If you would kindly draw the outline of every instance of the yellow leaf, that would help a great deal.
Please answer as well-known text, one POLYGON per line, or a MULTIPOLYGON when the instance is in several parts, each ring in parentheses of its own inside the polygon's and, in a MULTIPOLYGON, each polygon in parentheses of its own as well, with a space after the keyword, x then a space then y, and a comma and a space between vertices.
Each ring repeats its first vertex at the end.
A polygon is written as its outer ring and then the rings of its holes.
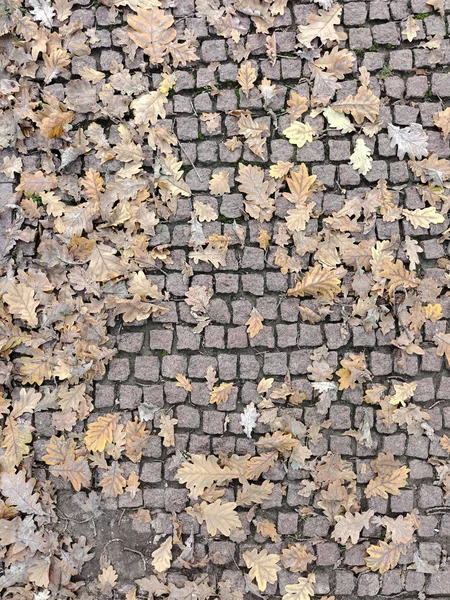
POLYGON ((246 60, 240 67, 238 72, 237 81, 245 95, 248 97, 250 90, 254 87, 254 83, 257 78, 256 70, 255 70, 250 62, 246 60))
POLYGON ((444 314, 443 316, 442 308, 441 304, 437 303, 438 304, 428 304, 424 307, 425 313, 426 318, 430 320, 434 323, 443 318, 444 314))
POLYGON ((295 121, 288 127, 283 131, 283 133, 289 141, 290 143, 295 145, 300 148, 304 146, 307 142, 312 142, 314 136, 317 130, 308 123, 302 123, 298 121, 295 121))
POLYGON ((211 504, 204 502, 200 504, 196 504, 192 507, 188 507, 186 510, 191 516, 195 517, 200 525, 205 521, 207 530, 210 535, 215 536, 218 531, 223 535, 230 536, 231 532, 242 527, 241 522, 235 510, 237 504, 234 502, 223 502, 219 499, 211 504))
POLYGON ((264 500, 269 499, 273 491, 274 484, 265 479, 261 485, 251 484, 244 480, 242 487, 238 488, 237 497, 237 504, 240 506, 250 506, 253 504, 261 504, 264 500))
POLYGON ((140 483, 140 481, 138 475, 133 470, 129 476, 126 482, 127 487, 126 488, 126 492, 130 494, 131 498, 135 498, 136 495, 139 489, 140 483))
POLYGON ((368 558, 366 558, 366 564, 371 571, 377 571, 381 574, 383 574, 389 570, 394 568, 398 563, 402 554, 406 554, 409 548, 409 544, 400 544, 388 543, 381 541, 376 545, 371 545, 367 550, 368 558))
POLYGON ((362 124, 365 118, 366 119, 373 123, 378 115, 380 107, 380 101, 371 90, 364 86, 361 86, 357 91, 356 95, 350 95, 344 100, 336 102, 331 106, 335 111, 342 112, 346 114, 351 114, 355 120, 357 124, 362 124))
POLYGON ((395 384, 394 385, 395 394, 389 398, 390 404, 395 405, 401 404, 402 406, 406 406, 406 400, 413 397, 414 394, 417 387, 417 382, 409 382, 411 383, 395 384))
POLYGON ((257 533, 264 537, 269 537, 272 541, 277 542, 281 541, 281 539, 277 532, 275 524, 266 519, 259 522, 255 522, 256 528, 257 533))
POLYGON ((233 383, 228 383, 224 382, 219 385, 214 387, 210 394, 210 404, 219 404, 223 403, 227 401, 233 388, 233 383))
POLYGON ((296 206, 305 205, 312 192, 313 187, 316 181, 316 175, 309 175, 305 164, 301 163, 298 168, 298 171, 291 170, 289 175, 286 179, 290 193, 284 192, 283 195, 284 197, 296 206))
POLYGON ((365 176, 371 169, 373 160, 371 156, 370 148, 365 144, 363 139, 359 138, 356 142, 354 151, 350 158, 350 163, 355 171, 365 176))
POLYGON ((444 216, 437 212, 436 208, 434 206, 430 206, 422 209, 417 209, 413 210, 403 209, 403 215, 405 216, 406 220, 410 222, 414 229, 421 227, 428 229, 430 228, 431 224, 438 224, 443 223, 445 219, 444 216))
POLYGON ((113 439, 113 433, 120 419, 120 415, 116 413, 117 414, 108 414, 100 417, 95 421, 89 424, 84 441, 88 451, 97 452, 103 452, 107 443, 112 443, 113 439))
POLYGON ((156 7, 152 7, 147 10, 136 8, 136 15, 127 15, 127 21, 132 30, 128 32, 129 37, 140 47, 144 49, 144 53, 149 56, 150 63, 154 65, 162 63, 166 54, 169 50, 169 44, 176 38, 176 31, 172 26, 174 21, 173 17, 156 7))
POLYGON ((152 561, 152 565, 154 569, 157 573, 161 573, 166 571, 170 568, 172 559, 172 537, 169 536, 161 545, 161 546, 152 553, 153 560, 152 561))
POLYGON ((25 321, 32 329, 38 325, 38 319, 36 310, 40 303, 34 299, 34 289, 23 283, 16 284, 15 282, 11 281, 6 285, 6 293, 2 296, 8 306, 9 312, 16 317, 25 321))
POLYGON ((340 292, 340 280, 336 273, 336 271, 322 267, 320 264, 316 264, 312 270, 306 273, 302 280, 296 284, 294 288, 290 288, 288 291, 288 296, 298 296, 302 297, 306 295, 318 296, 322 296, 327 299, 332 300, 336 294, 340 292))
POLYGON ((253 307, 249 317, 245 324, 247 325, 247 332, 250 338, 254 338, 263 328, 263 318, 257 309, 253 307))
POLYGON ((139 462, 142 456, 142 452, 148 443, 148 439, 150 436, 150 432, 147 428, 145 422, 140 422, 136 419, 133 421, 128 421, 125 427, 125 454, 131 461, 136 463, 139 462))
POLYGON ((260 591, 265 591, 268 583, 273 584, 277 582, 277 573, 281 568, 278 564, 281 557, 277 554, 268 554, 267 549, 262 549, 259 553, 257 549, 254 549, 243 553, 243 558, 247 566, 250 569, 249 574, 250 581, 256 579, 257 586, 260 591))
POLYGON ((271 166, 269 170, 270 176, 276 179, 281 179, 286 176, 294 165, 290 162, 281 161, 277 161, 277 163, 271 166))
POLYGON ((354 126, 351 122, 348 117, 328 106, 323 112, 323 114, 326 118, 328 122, 331 127, 335 128, 343 133, 349 133, 354 131, 354 126))
POLYGON ((300 577, 298 579, 298 584, 289 584, 285 586, 285 593, 282 598, 282 600, 309 600, 314 594, 315 574, 311 573, 308 578, 300 577))
POLYGON ((400 495, 400 488, 405 487, 407 483, 408 474, 410 470, 404 466, 399 467, 401 468, 396 469, 391 473, 378 475, 378 476, 370 480, 364 492, 366 497, 369 498, 378 496, 387 500, 389 494, 396 495, 396 496, 400 495))

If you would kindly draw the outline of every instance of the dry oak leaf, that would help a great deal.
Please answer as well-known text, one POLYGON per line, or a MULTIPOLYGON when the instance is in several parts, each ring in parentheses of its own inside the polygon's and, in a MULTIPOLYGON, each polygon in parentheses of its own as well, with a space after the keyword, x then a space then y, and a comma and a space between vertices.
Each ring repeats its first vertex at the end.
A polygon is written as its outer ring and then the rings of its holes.
POLYGON ((325 69, 339 80, 344 78, 344 76, 352 72, 353 65, 355 61, 355 56, 347 49, 340 49, 337 45, 332 48, 331 52, 325 52, 324 55, 314 61, 314 64, 322 69, 325 69))
POLYGON ((445 355, 448 365, 450 365, 450 334, 439 333, 434 337, 434 342, 437 343, 436 354, 441 357, 445 355))
POLYGON ((154 569, 157 573, 162 573, 166 571, 170 568, 172 559, 172 549, 173 541, 171 535, 152 553, 152 565, 154 569))
POLYGON ((116 460, 107 469, 104 477, 100 480, 99 484, 102 488, 103 494, 107 497, 116 497, 122 494, 127 483, 125 478, 123 477, 120 465, 116 460))
POLYGON ((377 497, 387 499, 389 494, 398 496, 401 493, 400 488, 405 487, 407 483, 408 474, 410 471, 407 467, 403 466, 396 469, 392 472, 387 474, 382 474, 370 480, 364 491, 366 498, 377 497))
POLYGON ((248 462, 246 474, 247 479, 253 480, 259 478, 262 474, 266 472, 272 467, 273 467, 278 457, 278 451, 275 450, 270 452, 261 454, 261 455, 252 457, 248 462))
POLYGON ((103 568, 101 574, 99 574, 98 579, 99 582, 97 586, 103 594, 108 595, 110 594, 112 589, 117 585, 118 576, 111 564, 107 567, 103 568))
POLYGON ((342 5, 336 4, 328 11, 323 9, 319 9, 317 14, 310 13, 307 18, 307 25, 300 26, 297 38, 299 42, 310 49, 312 40, 318 37, 322 43, 330 41, 340 41, 347 38, 340 33, 336 31, 335 26, 340 24, 340 20, 342 9, 342 5))
POLYGON ((176 387, 180 387, 184 389, 187 392, 192 392, 192 385, 190 380, 183 375, 179 373, 180 374, 176 374, 176 378, 177 384, 176 382, 176 387))
POLYGON ((289 570, 294 573, 307 571, 310 563, 316 560, 316 557, 308 552, 306 544, 296 544, 282 550, 281 562, 282 562, 284 568, 289 570))
POLYGON ((368 510, 364 512, 352 514, 351 512, 346 512, 345 515, 339 515, 335 517, 336 524, 332 534, 332 538, 341 544, 345 544, 350 539, 352 544, 357 544, 359 540, 360 534, 363 528, 369 527, 371 518, 376 514, 373 510, 368 510))
POLYGON ((178 419, 174 419, 167 415, 162 414, 160 417, 160 430, 158 435, 163 438, 163 447, 175 447, 175 435, 174 426, 178 423, 178 419))
POLYGON ((409 545, 405 544, 386 543, 385 541, 381 541, 376 545, 371 545, 367 550, 368 557, 366 559, 366 564, 371 571, 377 571, 381 574, 383 574, 397 565, 400 559, 400 556, 408 551, 409 545))
POLYGON ((307 168, 304 163, 301 163, 296 171, 290 170, 289 177, 285 178, 290 192, 283 192, 283 196, 290 202, 297 206, 306 205, 306 201, 312 193, 313 187, 316 181, 316 175, 309 175, 307 168))
POLYGON ((268 554, 266 549, 261 550, 259 553, 257 549, 254 549, 243 553, 243 558, 247 566, 250 569, 249 574, 250 581, 256 579, 257 586, 260 591, 265 591, 268 583, 273 584, 277 582, 277 573, 281 568, 278 564, 281 557, 277 554, 268 554))
POLYGON ((249 317, 245 324, 247 325, 247 332, 250 338, 254 338, 263 328, 263 317, 255 307, 253 307, 249 317))
POLYGON ((12 179, 15 177, 15 173, 21 173, 23 166, 22 158, 15 156, 6 156, 3 160, 0 170, 0 172, 5 174, 8 177, 12 179))
POLYGON ((5 449, 4 457, 11 466, 19 466, 25 456, 29 454, 30 450, 30 445, 32 441, 32 433, 35 429, 28 422, 18 422, 11 414, 6 417, 5 426, 2 431, 3 437, 1 447, 5 449))
POLYGON ((245 206, 246 211, 251 217, 260 221, 270 221, 275 209, 275 201, 270 196, 274 188, 270 181, 264 180, 264 171, 259 167, 240 163, 238 177, 236 177, 236 181, 241 184, 238 190, 246 195, 245 206))
POLYGON ((214 387, 210 394, 210 404, 220 404, 225 402, 228 400, 232 390, 234 386, 232 382, 228 383, 224 382, 214 387))
POLYGON ((448 452, 449 454, 450 452, 450 439, 447 435, 443 435, 440 439, 439 442, 442 448, 448 452))
POLYGON ((147 127, 149 123, 154 126, 159 118, 164 119, 166 115, 165 106, 168 101, 167 96, 158 90, 144 94, 133 100, 130 105, 131 108, 134 112, 134 119, 136 124, 147 127))
POLYGON ((401 260, 398 260, 394 263, 384 259, 382 271, 381 269, 380 276, 386 278, 388 281, 388 290, 391 295, 397 288, 411 289, 415 288, 420 284, 420 280, 410 271, 406 268, 401 260))
POLYGON ((316 133, 316 129, 312 127, 309 123, 302 123, 298 121, 295 121, 283 131, 283 133, 291 144, 293 144, 300 148, 301 148, 307 143, 312 142, 313 138, 316 133))
POLYGON ((389 123, 388 126, 388 135, 390 139, 390 144, 393 149, 397 145, 397 156, 401 161, 407 153, 411 159, 420 159, 428 155, 428 136, 420 124, 414 123, 407 127, 401 128, 389 123))
POLYGON ((403 214, 407 221, 410 222, 413 228, 416 229, 420 227, 427 229, 431 228, 431 224, 439 224, 444 222, 445 220, 444 216, 437 212, 436 208, 433 206, 429 206, 422 209, 417 209, 413 210, 403 209, 403 214))
POLYGON ((152 7, 147 10, 136 8, 136 15, 128 15, 127 18, 128 25, 133 29, 127 33, 132 41, 140 47, 144 49, 144 53, 149 56, 150 63, 155 65, 163 62, 164 57, 169 50, 169 44, 176 38, 176 30, 172 27, 174 20, 172 16, 164 13, 164 11, 156 7, 152 7))
POLYGON ((415 514, 412 513, 405 516, 401 515, 394 519, 386 516, 382 518, 383 525, 386 527, 387 532, 386 537, 392 540, 394 544, 401 543, 406 544, 412 541, 415 531, 420 524, 415 514))
POLYGON ((36 327, 38 324, 38 319, 36 310, 39 305, 39 302, 35 300, 34 292, 33 288, 28 286, 24 283, 16 283, 12 281, 9 281, 6 287, 6 291, 3 296, 3 300, 8 306, 9 312, 16 317, 23 320, 32 328, 36 327))
POLYGON ((433 119, 434 123, 442 132, 445 141, 450 133, 450 107, 438 112, 434 114, 433 119))
POLYGON ((322 112, 331 127, 335 128, 343 133, 349 133, 355 130, 354 126, 346 115, 337 111, 330 107, 328 107, 322 112))
POLYGON ((42 515, 44 514, 40 504, 38 503, 39 499, 39 495, 33 492, 36 481, 34 478, 29 478, 26 482, 25 473, 22 469, 16 473, 12 472, 3 472, 0 481, 0 490, 9 505, 14 507, 19 511, 27 514, 42 515))
POLYGON ((120 414, 117 413, 113 414, 108 414, 100 417, 95 421, 89 424, 84 440, 85 445, 88 451, 97 452, 103 452, 107 444, 113 442, 113 433, 119 422, 120 418, 120 414))
POLYGON ((365 86, 362 86, 358 88, 356 95, 350 95, 344 100, 336 102, 332 105, 333 110, 347 114, 351 114, 357 124, 362 124, 365 119, 367 119, 373 123, 375 122, 380 110, 380 99, 376 97, 374 93, 365 86))
POLYGON ((185 484, 189 491, 191 496, 195 499, 200 495, 208 488, 215 484, 221 485, 239 475, 233 472, 231 468, 227 467, 221 467, 218 463, 218 458, 214 456, 194 455, 190 457, 189 461, 186 461, 179 466, 176 477, 181 484, 185 484))
POLYGON ((41 458, 45 463, 50 466, 50 471, 52 475, 61 477, 71 483, 75 491, 80 491, 81 487, 89 487, 91 479, 91 474, 87 460, 82 456, 76 456, 76 444, 74 440, 70 439, 66 440, 63 436, 57 437, 53 435, 46 447, 46 454, 41 458))
POLYGON ((252 521, 256 526, 257 533, 264 537, 268 537, 274 542, 280 542, 281 538, 277 532, 275 524, 268 520, 269 519, 265 519, 261 521, 252 521))
POLYGON ((296 92, 292 90, 288 99, 287 104, 286 112, 290 117, 291 121, 295 121, 299 119, 303 113, 305 113, 308 109, 308 103, 307 99, 296 92))
POLYGON ((32 357, 27 356, 21 357, 20 373, 23 377, 22 382, 24 384, 32 384, 42 385, 43 381, 51 378, 52 374, 52 365, 51 356, 44 352, 39 348, 32 350, 32 357))
POLYGON ((65 76, 69 73, 66 68, 71 62, 70 56, 66 49, 59 48, 55 48, 48 54, 43 54, 42 58, 44 62, 43 72, 45 76, 45 83, 49 83, 60 75, 65 76))
POLYGON ((250 506, 253 504, 260 504, 271 496, 274 487, 273 483, 267 480, 264 480, 261 485, 252 484, 245 480, 244 480, 241 488, 238 488, 237 497, 237 504, 240 506, 250 506))
POLYGON ((254 88, 254 83, 257 78, 257 74, 255 69, 249 61, 247 61, 240 66, 237 77, 237 81, 241 87, 244 94, 248 97, 251 89, 254 88))
POLYGON ((51 191, 53 189, 57 187, 57 181, 55 177, 50 175, 45 175, 41 170, 34 173, 22 173, 20 183, 15 190, 22 191, 27 195, 39 195, 43 192, 51 191))
POLYGON ((116 250, 105 244, 101 243, 96 243, 89 257, 89 264, 87 272, 96 282, 105 282, 118 277, 124 273, 124 267, 121 260, 116 255, 116 250))
POLYGON ((226 171, 219 171, 221 172, 214 173, 211 178, 209 184, 209 188, 210 192, 214 195, 221 195, 230 193, 229 178, 229 173, 226 171))
POLYGON ((219 499, 211 504, 203 501, 201 504, 196 504, 192 507, 187 507, 186 512, 193 517, 195 517, 200 525, 205 521, 207 530, 210 535, 215 536, 218 530, 223 535, 230 536, 231 532, 242 527, 241 522, 235 510, 237 504, 234 502, 223 502, 219 499))
POLYGON ((269 170, 269 175, 275 179, 282 179, 287 175, 294 165, 293 163, 289 162, 281 161, 277 161, 277 163, 271 166, 269 170))
POLYGON ((282 600, 309 600, 314 595, 315 575, 313 572, 307 578, 299 577, 297 584, 289 584, 285 586, 285 593, 282 598, 282 600))
POLYGON ((364 176, 371 170, 373 161, 371 154, 370 148, 365 144, 363 139, 358 139, 356 142, 354 151, 350 158, 350 163, 354 169, 359 173, 364 176))
POLYGON ((404 37, 410 42, 416 38, 418 33, 420 29, 416 21, 411 14, 407 19, 404 27, 401 32, 403 37, 404 37))
POLYGON ((313 269, 305 274, 302 280, 293 287, 288 290, 288 296, 299 296, 301 297, 309 295, 316 297, 323 297, 331 301, 340 291, 340 285, 341 281, 336 272, 338 271, 322 267, 320 264, 316 264, 313 269))
POLYGON ((197 217, 200 222, 207 222, 216 221, 218 217, 217 211, 210 204, 201 202, 197 198, 193 205, 194 211, 197 217))

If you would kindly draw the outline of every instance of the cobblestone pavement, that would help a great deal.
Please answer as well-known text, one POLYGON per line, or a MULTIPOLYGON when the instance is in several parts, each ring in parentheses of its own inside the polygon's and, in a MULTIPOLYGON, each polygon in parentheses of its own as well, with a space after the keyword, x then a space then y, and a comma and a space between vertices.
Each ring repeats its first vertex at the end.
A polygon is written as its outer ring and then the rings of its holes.
MULTIPOLYGON (((309 236, 322 229, 323 220, 343 207, 344 197, 362 196, 382 178, 408 210, 425 206, 414 185, 407 157, 400 161, 384 130, 364 140, 373 153, 373 168, 363 177, 349 163, 357 135, 329 129, 322 115, 306 119, 322 132, 311 142, 298 149, 281 134, 291 122, 284 110, 291 89, 309 98, 310 76, 307 61, 296 53, 298 28, 318 6, 290 0, 283 14, 274 19, 278 55, 273 64, 266 55, 265 36, 251 28, 246 40, 259 83, 265 76, 279 89, 267 112, 256 86, 245 96, 236 84, 239 66, 233 55, 234 43, 215 34, 203 16, 197 16, 194 0, 174 0, 171 7, 177 30, 189 29, 198 37, 200 61, 176 70, 177 79, 167 106, 167 120, 179 139, 186 180, 193 196, 179 199, 176 214, 157 226, 151 246, 168 245, 173 263, 145 271, 164 294, 167 311, 146 322, 122 323, 109 329, 118 349, 103 379, 95 381, 93 422, 100 415, 118 410, 124 424, 146 406, 153 410, 147 425, 154 425, 140 464, 123 462, 123 476, 138 472, 142 485, 133 499, 128 492, 116 498, 99 498, 86 490, 76 493, 58 477, 58 506, 70 532, 85 535, 96 545, 96 558, 87 564, 84 571, 89 590, 94 590, 102 552, 108 555, 120 578, 114 593, 125 593, 136 579, 151 576, 151 552, 181 522, 184 535, 195 534, 195 563, 207 556, 216 558, 191 569, 176 561, 167 574, 167 581, 176 583, 207 574, 210 582, 229 581, 249 598, 260 592, 246 586, 243 553, 257 545, 277 554, 290 543, 301 542, 314 556, 315 596, 353 597, 450 598, 450 500, 437 482, 436 460, 449 458, 439 441, 450 426, 450 375, 445 358, 436 354, 435 335, 446 332, 450 311, 450 295, 440 295, 444 318, 435 322, 427 321, 420 335, 423 354, 407 353, 391 344, 398 331, 367 330, 351 315, 353 299, 344 295, 320 323, 301 321, 299 307, 316 309, 312 299, 287 296, 297 278, 274 264, 275 249, 266 252, 257 241, 260 223, 244 218, 244 199, 236 181, 239 162, 267 167, 281 160, 302 164, 325 185, 312 195, 320 216, 310 220, 305 231, 309 236), (330 537, 333 527, 318 505, 318 495, 298 495, 307 472, 279 460, 264 476, 275 484, 272 492, 255 513, 275 524, 280 538, 263 537, 242 512, 243 533, 212 537, 185 509, 194 502, 174 476, 185 454, 257 455, 256 441, 271 428, 260 422, 249 439, 240 424, 244 407, 261 400, 256 390, 262 378, 273 378, 279 386, 289 373, 293 387, 306 395, 298 407, 278 400, 279 416, 293 417, 307 426, 316 421, 329 421, 317 443, 308 443, 313 458, 336 452, 354 469, 361 508, 394 517, 417 510, 421 522, 414 541, 394 569, 382 574, 366 570, 367 546, 384 537, 379 523, 364 529, 358 544, 341 545, 330 537), (387 428, 377 407, 362 401, 366 383, 341 391, 325 415, 317 415, 317 396, 308 377, 312 352, 325 345, 329 350, 327 361, 334 370, 349 353, 364 353, 373 384, 418 383, 413 402, 428 413, 433 435, 421 435, 395 423, 387 428), (218 220, 202 223, 205 236, 228 233, 232 238, 224 267, 192 262, 193 276, 188 280, 181 271, 190 248, 192 205, 198 199, 217 210, 218 220), (391 454, 410 469, 408 483, 398 496, 364 498, 363 487, 375 476, 370 463, 382 452, 391 454), (249 109, 254 119, 270 131, 263 157, 255 156, 246 143, 230 151, 223 143, 238 132, 236 110, 249 109), (198 323, 184 299, 190 287, 198 285, 214 291, 206 312, 211 322, 199 333, 193 332, 198 323), (212 405, 205 378, 209 365, 216 369, 218 381, 235 383, 227 402, 212 405), (175 447, 164 447, 158 429, 161 413, 176 418, 175 447), (219 196, 209 194, 210 176, 220 171, 228 172, 231 192, 219 196), (254 306, 265 321, 263 330, 251 339, 245 325, 254 306), (368 422, 373 444, 368 448, 344 432, 359 428, 368 422), (220 128, 211 134, 201 117, 202 113, 220 113, 220 128), (139 508, 150 509, 151 524, 133 518, 139 508), (179 373, 191 380, 191 393, 176 384, 179 373), (427 567, 411 568, 418 555, 427 567), (235 225, 241 226, 241 242, 235 225)), ((344 2, 341 22, 348 38, 345 46, 355 53, 354 75, 342 79, 334 100, 342 100, 357 90, 357 69, 364 66, 370 74, 369 88, 382 100, 380 119, 401 127, 420 122, 428 135, 428 152, 449 159, 450 143, 434 125, 433 115, 447 107, 450 97, 450 41, 448 37, 450 2, 446 2, 444 17, 424 0, 344 2), (415 17, 419 31, 411 43, 400 33, 409 14, 415 17)), ((98 38, 90 55, 72 58, 72 74, 77 75, 85 68, 108 70, 115 61, 133 69, 144 59, 140 48, 133 60, 121 51, 122 14, 102 4, 91 7, 88 0, 76 4, 71 19, 81 20, 86 30, 96 26, 98 38)), ((408 236, 421 244, 421 276, 437 280, 445 274, 448 244, 438 240, 449 225, 447 215, 444 222, 414 229, 407 221, 377 219, 373 228, 359 239, 384 240, 408 236)), ((42 455, 54 429, 50 412, 36 413, 36 453, 42 455)), ((267 597, 279 598, 300 574, 281 567, 277 583, 267 585, 267 597)), ((123 165, 114 159, 103 164, 91 153, 84 158, 84 168, 96 168, 106 178, 123 165)), ((273 220, 263 225, 271 233, 286 215, 290 203, 279 195, 273 220)), ((62 82, 46 86, 56 96, 65 94, 62 82)), ((233 502, 236 490, 229 485, 222 499, 233 502)), ((110 142, 118 143, 117 127, 109 130, 110 142)), ((307 268, 311 254, 304 254, 302 267, 307 268)), ((155 87, 161 75, 153 73, 155 87)))

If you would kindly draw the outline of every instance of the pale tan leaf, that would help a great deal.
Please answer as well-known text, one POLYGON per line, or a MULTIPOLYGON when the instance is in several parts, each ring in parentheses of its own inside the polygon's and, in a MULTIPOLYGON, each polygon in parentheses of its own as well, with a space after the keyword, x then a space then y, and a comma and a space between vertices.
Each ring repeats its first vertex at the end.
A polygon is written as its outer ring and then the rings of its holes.
POLYGON ((277 554, 269 554, 266 549, 262 549, 259 553, 257 549, 254 549, 243 553, 243 558, 247 566, 250 570, 249 575, 250 580, 256 579, 257 586, 260 591, 265 591, 268 583, 276 583, 277 579, 277 573, 281 568, 278 564, 281 557, 277 554))

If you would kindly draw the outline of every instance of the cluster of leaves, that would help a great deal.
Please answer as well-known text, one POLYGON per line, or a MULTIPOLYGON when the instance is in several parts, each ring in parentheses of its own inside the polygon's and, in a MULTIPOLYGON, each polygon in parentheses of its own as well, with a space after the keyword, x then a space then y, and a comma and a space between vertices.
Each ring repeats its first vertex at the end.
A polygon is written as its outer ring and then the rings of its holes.
MULTIPOLYGON (((118 413, 101 414, 81 432, 76 423, 85 421, 93 410, 92 381, 102 378, 115 351, 107 331, 119 316, 124 323, 141 322, 164 313, 169 295, 147 276, 172 263, 170 247, 153 241, 157 225, 175 217, 179 199, 191 197, 179 155, 183 149, 165 116, 177 69, 197 61, 198 41, 192 31, 176 29, 173 17, 160 0, 116 0, 108 6, 112 22, 119 11, 125 15, 127 25, 117 29, 116 41, 132 62, 144 51, 143 69, 112 64, 107 72, 83 66, 77 79, 69 74, 73 57, 88 56, 99 35, 72 17, 72 0, 7 0, 0 17, 0 33, 9 34, 8 79, 1 79, 0 149, 15 149, 4 158, 0 171, 18 183, 5 211, 12 218, 4 237, 1 287, 0 412, 5 417, 2 431, 0 533, 6 569, 0 585, 28 598, 48 599, 48 591, 75 596, 81 584, 71 581, 92 556, 85 540, 56 534, 55 487, 50 481, 31 478, 34 412, 51 409, 55 431, 41 459, 51 475, 69 481, 75 491, 92 486, 92 469, 99 469, 99 484, 105 496, 136 495, 140 482, 135 471, 125 479, 122 461, 140 462, 157 408, 142 404, 136 417, 124 426, 118 413), (41 85, 69 80, 62 92, 41 85), (159 70, 158 84, 149 81, 148 67, 159 70), (110 165, 114 175, 102 177, 100 165, 110 165), (40 149, 39 163, 34 162, 30 147, 40 149)), ((448 260, 438 262, 447 273, 439 280, 421 276, 420 243, 408 236, 375 241, 375 223, 404 223, 423 234, 444 221, 449 209, 450 162, 428 152, 428 135, 418 123, 402 128, 386 123, 380 115, 382 102, 370 89, 370 74, 361 66, 357 91, 344 99, 334 100, 342 80, 356 72, 356 56, 345 47, 347 36, 340 26, 342 5, 320 0, 321 8, 298 28, 298 55, 309 64, 311 96, 289 92, 281 135, 299 149, 323 135, 321 119, 334 131, 357 136, 349 164, 364 177, 373 167, 370 139, 385 128, 400 161, 406 154, 415 183, 391 189, 383 178, 362 197, 343 193, 342 208, 323 218, 316 197, 324 185, 303 165, 281 160, 266 170, 251 164, 239 164, 236 182, 244 198, 244 217, 258 222, 257 242, 282 272, 296 279, 288 295, 311 300, 300 307, 299 320, 319 324, 345 303, 352 302, 351 312, 343 311, 343 330, 361 325, 366 332, 391 333, 401 359, 423 353, 422 326, 444 319, 440 300, 450 283, 448 260), (424 208, 407 209, 401 202, 405 187, 416 188, 424 208), (321 228, 314 233, 308 224, 321 217, 321 228)), ((308 376, 314 389, 317 418, 308 425, 279 413, 279 404, 298 406, 307 398, 287 376, 284 382, 259 381, 257 398, 240 415, 244 433, 251 438, 257 422, 270 430, 256 441, 257 456, 178 456, 178 481, 186 486, 194 503, 186 510, 211 536, 222 535, 243 542, 242 520, 245 516, 263 538, 280 541, 274 522, 256 516, 257 509, 274 491, 268 472, 279 460, 305 473, 299 495, 313 499, 333 527, 332 538, 350 548, 375 525, 386 529, 385 539, 367 549, 366 568, 382 573, 396 566, 410 548, 421 520, 415 512, 392 519, 361 508, 353 467, 334 452, 314 458, 310 446, 317 444, 330 424, 325 417, 338 392, 364 384, 364 402, 376 406, 383 424, 435 439, 427 413, 412 402, 416 383, 373 384, 364 354, 348 354, 334 368, 324 347, 313 351, 308 376), (236 502, 223 500, 227 485, 235 486, 236 502)), ((283 14, 288 0, 239 0, 223 5, 217 0, 198 0, 196 9, 215 33, 233 43, 233 57, 239 64, 237 80, 244 97, 257 93, 275 125, 279 117, 271 106, 281 91, 266 77, 259 83, 246 35, 250 28, 265 36, 267 57, 274 64, 278 57, 274 18, 283 14)), ((280 565, 301 576, 284 590, 283 600, 308 600, 314 593, 314 555, 310 546, 296 542, 275 555, 256 548, 243 553, 250 591, 263 591, 276 580, 280 565)), ((246 229, 234 222, 234 237, 227 233, 205 236, 203 224, 220 218, 214 207, 195 199, 190 222, 189 259, 181 268, 188 283, 198 262, 224 268, 229 246, 246 242, 246 229)), ((187 568, 203 568, 211 558, 195 563, 192 538, 183 541, 180 522, 152 554, 155 575, 138 581, 139 587, 157 597, 179 598, 180 589, 163 579, 173 563, 173 548, 180 548, 177 564, 187 568)), ((407 485, 408 469, 385 452, 372 461, 373 477, 364 490, 364 498, 396 496, 407 485)), ((258 159, 266 160, 269 127, 247 110, 233 110, 237 134, 223 142, 230 152, 243 145, 258 159)), ((185 298, 200 334, 211 319, 208 306, 214 290, 191 284, 185 298)), ((216 591, 202 577, 187 583, 183 591, 200 597, 243 598, 224 581, 216 591)), ((235 387, 232 382, 219 382, 213 369, 207 369, 206 382, 212 406, 227 402, 235 387)), ((218 168, 208 182, 212 196, 231 192, 229 172, 218 168)), ((158 428, 165 447, 174 447, 176 419, 161 413, 158 428)), ((110 594, 118 581, 114 568, 106 563, 97 583, 102 594, 110 594)), ((371 448, 371 422, 365 416, 358 429, 344 433, 371 448)), ((249 337, 257 339, 264 326, 262 315, 253 307, 246 323, 249 337)), ((221 113, 203 113, 200 118, 209 133, 221 133, 221 113)), ((436 353, 450 361, 450 334, 439 333, 434 340, 436 353)), ((434 122, 446 140, 450 132, 449 107, 434 114, 434 122)), ((448 463, 434 459, 440 483, 450 496, 450 476, 448 463)), ((417 37, 417 23, 409 16, 402 31, 409 43, 417 37)), ((176 383, 190 394, 193 383, 179 373, 176 383)), ((425 573, 430 567, 417 555, 414 566, 425 573)), ((437 35, 424 45, 438 51, 440 42, 437 35)), ((309 506, 300 510, 305 518, 317 513, 309 506)), ((442 14, 441 0, 427 2, 442 14)), ((449 451, 450 441, 444 435, 440 444, 449 451)), ((212 82, 210 95, 222 93, 212 82)))

